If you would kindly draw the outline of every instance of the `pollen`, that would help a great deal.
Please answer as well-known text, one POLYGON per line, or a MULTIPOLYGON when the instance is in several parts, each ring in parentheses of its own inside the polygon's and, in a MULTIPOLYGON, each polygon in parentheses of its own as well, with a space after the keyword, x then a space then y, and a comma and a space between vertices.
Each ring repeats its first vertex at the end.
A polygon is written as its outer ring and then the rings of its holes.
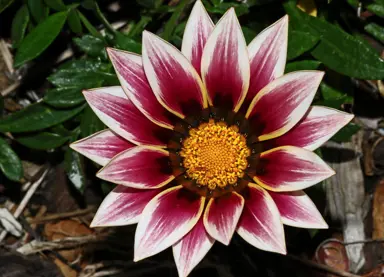
POLYGON ((212 119, 208 123, 204 123, 197 127, 190 130, 189 135, 183 142, 182 148, 180 155, 183 159, 183 165, 186 170, 186 175, 190 178, 196 181, 197 185, 206 186, 211 190, 218 188, 224 188, 230 185, 236 185, 238 178, 244 177, 244 172, 248 165, 247 158, 250 154, 250 150, 247 146, 245 137, 239 133, 238 126, 228 126, 223 122, 216 123, 212 119))

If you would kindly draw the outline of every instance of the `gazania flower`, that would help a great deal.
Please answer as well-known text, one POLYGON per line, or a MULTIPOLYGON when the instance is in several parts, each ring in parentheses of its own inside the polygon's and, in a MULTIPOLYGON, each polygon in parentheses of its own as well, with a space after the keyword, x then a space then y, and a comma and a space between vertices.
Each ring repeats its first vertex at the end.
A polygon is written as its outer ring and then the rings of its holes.
POLYGON ((186 276, 203 258, 216 240, 228 246, 235 231, 250 244, 260 249, 285 254, 286 252, 283 224, 306 228, 327 228, 327 225, 313 203, 302 190, 332 176, 335 172, 312 152, 352 119, 352 115, 324 107, 310 106, 323 75, 320 71, 301 71, 283 75, 286 61, 288 18, 284 17, 263 31, 247 46, 234 10, 230 9, 215 26, 200 1, 197 1, 186 26, 181 51, 150 32, 144 31, 142 56, 114 49, 107 49, 122 87, 108 87, 85 91, 84 95, 92 109, 109 128, 72 144, 72 148, 103 166, 96 176, 119 185, 103 201, 91 226, 114 226, 138 223, 135 238, 134 260, 137 261, 156 254, 172 246, 179 276, 186 276))

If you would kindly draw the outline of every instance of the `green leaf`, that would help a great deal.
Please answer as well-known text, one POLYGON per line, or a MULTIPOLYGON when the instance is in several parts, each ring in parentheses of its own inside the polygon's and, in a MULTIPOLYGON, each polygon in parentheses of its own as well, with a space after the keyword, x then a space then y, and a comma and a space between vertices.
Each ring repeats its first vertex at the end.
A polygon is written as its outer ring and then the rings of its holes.
POLYGON ((370 4, 366 6, 366 9, 380 17, 384 18, 384 5, 376 4, 370 4))
POLYGON ((312 35, 317 35, 321 37, 320 41, 317 45, 311 52, 314 57, 336 72, 352 77, 364 79, 369 79, 373 80, 384 79, 384 60, 377 54, 375 50, 359 39, 343 31, 337 26, 318 18, 310 16, 300 10, 296 6, 296 1, 289 1, 283 5, 290 16, 290 23, 294 30, 306 32, 312 35))
POLYGON ((243 26, 242 25, 242 30, 247 44, 249 44, 257 35, 257 34, 253 29, 243 26))
POLYGON ((58 110, 51 107, 43 103, 37 103, 31 105, 20 111, 14 113, 0 120, 0 132, 10 132, 15 133, 35 131, 47 128, 55 125, 65 121, 71 118, 80 112, 85 106, 80 106, 72 109, 62 110, 58 110))
POLYGON ((47 16, 49 12, 49 8, 44 4, 43 0, 28 0, 28 3, 29 9, 34 20, 38 23, 42 22, 47 16))
POLYGON ((27 26, 30 19, 29 12, 27 5, 23 4, 21 7, 17 12, 12 22, 11 29, 11 36, 14 48, 17 48, 20 43, 24 37, 27 26))
POLYGON ((286 64, 285 73, 302 70, 316 70, 321 64, 321 62, 313 60, 302 60, 304 61, 299 61, 293 62, 286 64))
POLYGON ((62 145, 67 142, 70 138, 69 136, 65 137, 61 136, 58 134, 47 132, 40 132, 42 133, 37 133, 24 136, 16 137, 16 140, 21 144, 29 148, 40 150, 47 150, 56 148, 62 145))
POLYGON ((59 11, 63 11, 67 9, 66 5, 64 4, 62 0, 44 0, 47 6, 54 10, 59 11))
POLYGON ((114 35, 114 46, 119 49, 128 51, 136 53, 141 54, 142 44, 127 36, 119 32, 116 32, 114 35))
POLYGON ((2 13, 8 6, 14 2, 14 0, 0 0, 0 13, 2 13))
POLYGON ((290 60, 294 59, 298 57, 304 53, 312 49, 316 44, 319 41, 320 37, 315 35, 310 34, 306 32, 297 31, 290 29, 289 28, 288 43, 287 59, 290 60))
POLYGON ((7 141, 0 137, 0 169, 4 174, 7 178, 13 181, 19 181, 23 176, 23 171, 22 164, 19 158, 15 152, 14 152, 8 144, 7 141))
POLYGON ((69 179, 73 184, 76 188, 78 190, 82 193, 84 192, 85 185, 86 179, 83 162, 83 157, 76 152, 69 148, 68 148, 65 154, 64 162, 65 166, 65 170, 69 179))
POLYGON ((162 38, 168 41, 171 37, 176 26, 177 26, 177 22, 187 4, 188 4, 189 0, 181 0, 178 4, 174 12, 173 12, 171 17, 166 24, 165 24, 163 33, 162 34, 162 38))
POLYGON ((59 67, 59 70, 68 69, 68 70, 73 69, 80 71, 95 72, 93 71, 109 72, 109 70, 113 67, 109 64, 101 61, 96 59, 97 60, 85 59, 81 59, 79 60, 71 60, 65 63, 59 67))
POLYGON ((369 23, 371 24, 367 24, 364 29, 365 29, 366 33, 367 32, 377 39, 383 43, 384 43, 384 28, 374 23, 369 23))
POLYGON ((100 87, 102 84, 109 85, 118 85, 119 83, 117 78, 115 74, 102 72, 93 72, 78 70, 72 69, 74 70, 61 70, 51 75, 48 79, 53 85, 60 87, 78 87, 83 89, 87 89, 96 87, 100 87))
POLYGON ((360 127, 357 125, 353 123, 350 123, 347 125, 334 135, 331 139, 332 140, 338 142, 346 142, 350 141, 351 137, 360 130, 360 127))
POLYGON ((95 57, 103 57, 105 60, 107 56, 105 49, 105 42, 101 39, 97 37, 90 35, 84 35, 83 37, 74 39, 74 43, 83 51, 89 55, 95 57))
POLYGON ((320 86, 321 93, 324 100, 334 100, 344 98, 347 96, 348 97, 350 102, 349 102, 350 104, 352 100, 353 102, 353 97, 348 96, 347 94, 333 88, 322 82, 320 86))
POLYGON ((44 101, 48 104, 54 107, 59 108, 67 108, 79 105, 85 101, 85 99, 82 93, 82 89, 78 87, 59 87, 61 88, 57 88, 48 90, 44 98, 44 101))
POLYGON ((105 129, 105 126, 89 106, 87 106, 84 111, 82 116, 80 125, 81 135, 82 137, 86 137, 104 129, 105 129))
POLYGON ((97 30, 79 10, 78 12, 80 19, 86 28, 90 33, 92 35, 101 39, 103 39, 102 35, 97 31, 97 30))
POLYGON ((73 32, 77 34, 81 34, 82 32, 82 27, 79 15, 77 10, 70 10, 68 16, 68 24, 70 28, 73 32))
POLYGON ((42 53, 54 40, 60 32, 65 22, 67 16, 67 12, 60 12, 55 14, 48 17, 45 21, 40 24, 30 32, 22 42, 16 54, 14 63, 15 67, 17 67, 33 59, 42 53))

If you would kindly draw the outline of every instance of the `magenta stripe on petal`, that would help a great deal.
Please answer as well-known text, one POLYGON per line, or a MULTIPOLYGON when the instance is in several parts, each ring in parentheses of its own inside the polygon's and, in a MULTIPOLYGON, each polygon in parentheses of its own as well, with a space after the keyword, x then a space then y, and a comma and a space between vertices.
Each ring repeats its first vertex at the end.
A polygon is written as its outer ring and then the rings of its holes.
POLYGON ((237 112, 244 100, 249 86, 250 70, 248 52, 241 28, 233 8, 231 8, 219 21, 209 37, 204 49, 201 64, 201 74, 204 82, 207 88, 209 99, 211 105, 225 107, 233 110, 237 112))
POLYGON ((214 25, 212 21, 200 0, 197 0, 192 10, 189 18, 184 32, 182 44, 181 51, 184 55, 192 64, 198 73, 200 74, 201 63, 201 59, 204 47, 207 40, 213 29, 214 25))
POLYGON ((285 238, 284 231, 279 212, 274 202, 268 192, 256 185, 250 184, 248 193, 245 200, 245 203, 243 212, 239 222, 237 231, 240 236, 246 241, 257 248, 267 251, 280 253, 282 254, 286 254, 285 238))
POLYGON ((283 146, 261 153, 259 164, 256 174, 253 178, 258 184, 269 190, 276 191, 292 191, 304 189, 322 181, 327 178, 335 174, 335 173, 322 159, 312 152, 299 147, 289 146, 283 146))
POLYGON ((122 152, 135 146, 135 145, 131 143, 119 136, 115 134, 109 130, 103 130, 88 137, 81 140, 75 142, 70 145, 71 148, 95 162, 103 166, 107 164, 114 156, 122 152))
POLYGON ((159 189, 149 190, 144 190, 126 187, 121 185, 119 185, 109 193, 103 201, 98 210, 91 224, 91 227, 110 226, 120 226, 138 223, 141 213, 150 200, 154 198, 159 193, 163 190, 159 189))
POLYGON ((240 195, 235 192, 228 195, 218 198, 211 198, 206 208, 204 215, 204 224, 207 231, 213 238, 217 240, 226 245, 229 245, 231 239, 236 229, 237 224, 242 212, 244 205, 244 198, 240 195))
POLYGON ((316 106, 312 106, 302 120, 288 132, 281 136, 267 142, 269 144, 274 147, 288 145, 300 147, 310 150, 314 150, 320 146, 328 140, 337 132, 350 121, 355 117, 351 114, 345 113, 331 108, 316 106))
POLYGON ((191 114, 197 113, 201 110, 207 107, 206 92, 201 80, 198 74, 186 57, 176 48, 167 42, 155 35, 144 30, 143 35, 143 57, 142 55, 144 69, 148 80, 155 95, 159 102, 171 112, 180 117, 183 118, 191 114))
POLYGON ((319 71, 299 71, 290 73, 276 79, 261 90, 254 98, 247 112, 246 117, 250 120, 250 124, 253 132, 257 133, 260 141, 274 138, 282 135, 288 131, 301 120, 307 111, 313 99, 324 73, 319 71))
POLYGON ((138 261, 156 254, 175 244, 191 230, 197 223, 202 213, 204 206, 205 198, 196 195, 182 188, 182 186, 177 186, 168 189, 159 194, 147 204, 143 212, 136 230, 135 240, 134 261, 138 261))
POLYGON ((169 183, 174 177, 168 163, 169 163, 169 152, 159 148, 147 146, 136 146, 118 155, 113 159, 103 168, 98 172, 97 177, 118 184, 140 189, 152 189, 161 187, 169 183))
POLYGON ((251 67, 250 84, 245 103, 246 109, 256 94, 264 87, 272 81, 284 74, 287 53, 288 31, 288 17, 287 15, 261 32, 250 44, 248 48, 251 67))
POLYGON ((214 239, 209 236, 204 227, 203 220, 201 216, 199 220, 195 225, 192 230, 173 246, 173 253, 179 276, 180 277, 186 277, 199 263, 204 257, 208 252, 214 243, 214 239))
POLYGON ((88 103, 99 118, 113 131, 124 138, 136 144, 144 144, 165 147, 169 138, 172 136, 172 131, 168 130, 157 125, 152 122, 141 113, 126 96, 121 87, 109 87, 85 91, 84 90, 84 95, 88 103))
POLYGON ((108 52, 111 61, 116 71, 117 75, 124 90, 128 97, 139 110, 148 118, 161 126, 172 129, 173 125, 170 118, 170 114, 157 100, 149 84, 143 68, 141 56, 136 54, 111 48, 107 48, 108 52))
POLYGON ((314 228, 318 229, 323 228, 328 228, 328 226, 314 204, 311 200, 303 191, 285 192, 274 192, 270 191, 269 193, 273 199, 280 213, 282 220, 284 224, 296 227, 305 228, 314 228))

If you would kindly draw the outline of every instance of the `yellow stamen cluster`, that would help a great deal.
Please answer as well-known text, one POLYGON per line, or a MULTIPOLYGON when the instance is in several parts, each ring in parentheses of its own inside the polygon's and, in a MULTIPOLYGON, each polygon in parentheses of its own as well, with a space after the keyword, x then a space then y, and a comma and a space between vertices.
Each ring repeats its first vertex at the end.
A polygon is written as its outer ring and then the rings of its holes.
POLYGON ((179 154, 184 158, 183 165, 186 169, 186 173, 188 177, 195 180, 199 185, 206 186, 213 191, 216 187, 222 188, 236 183, 238 179, 244 176, 244 171, 247 166, 247 158, 250 154, 250 150, 247 146, 245 137, 239 133, 237 126, 227 126, 224 122, 215 123, 212 119, 207 123, 203 123, 198 127, 190 130, 189 137, 184 140, 182 150, 179 154))

